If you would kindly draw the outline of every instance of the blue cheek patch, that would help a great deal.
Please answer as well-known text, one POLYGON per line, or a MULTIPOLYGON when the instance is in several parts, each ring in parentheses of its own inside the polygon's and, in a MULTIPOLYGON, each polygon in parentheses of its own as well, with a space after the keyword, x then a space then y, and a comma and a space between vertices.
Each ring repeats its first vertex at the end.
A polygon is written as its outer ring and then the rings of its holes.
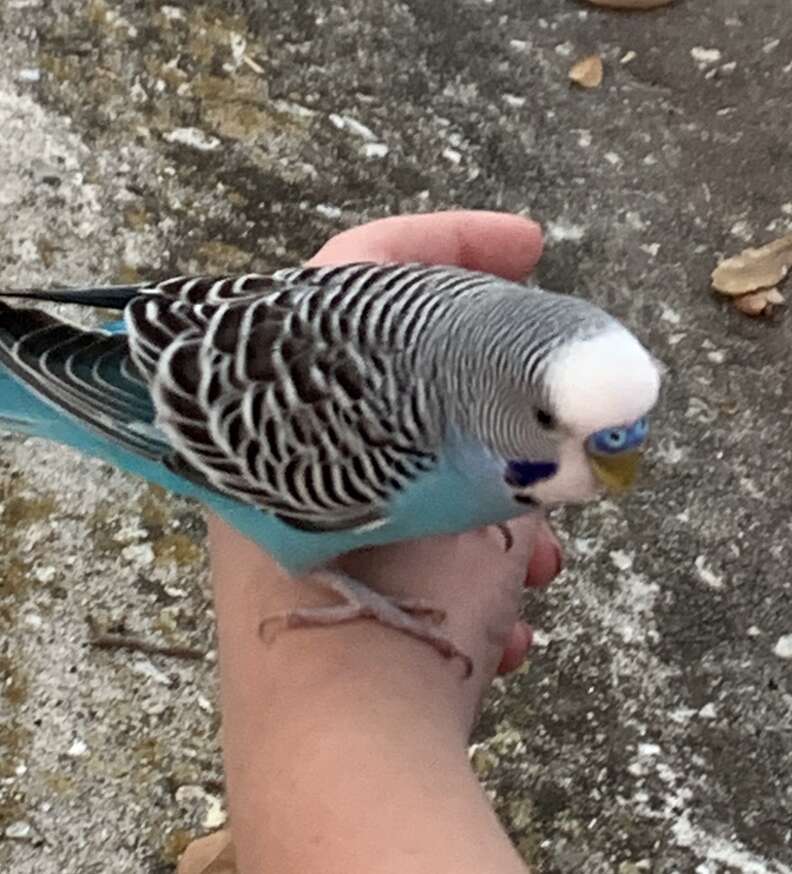
POLYGON ((517 488, 526 488, 542 480, 547 479, 555 475, 558 469, 558 464, 551 462, 535 462, 527 461, 509 461, 506 466, 505 481, 511 486, 517 488))

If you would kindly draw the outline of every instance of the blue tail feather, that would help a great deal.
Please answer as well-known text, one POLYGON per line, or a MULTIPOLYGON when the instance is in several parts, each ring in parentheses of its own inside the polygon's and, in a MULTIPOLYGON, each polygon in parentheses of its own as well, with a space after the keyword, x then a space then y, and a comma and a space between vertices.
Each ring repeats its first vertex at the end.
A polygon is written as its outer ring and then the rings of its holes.
POLYGON ((46 436, 47 424, 52 414, 52 408, 33 395, 0 365, 0 428, 28 436, 46 436))

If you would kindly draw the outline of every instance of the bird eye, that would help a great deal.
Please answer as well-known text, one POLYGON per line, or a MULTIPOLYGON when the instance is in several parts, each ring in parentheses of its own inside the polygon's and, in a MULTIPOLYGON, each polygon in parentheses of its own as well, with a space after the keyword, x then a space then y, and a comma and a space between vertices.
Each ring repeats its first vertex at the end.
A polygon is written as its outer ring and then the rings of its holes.
POLYGON ((545 429, 550 429, 554 427, 555 423, 553 416, 545 410, 538 407, 535 411, 535 417, 540 426, 545 429))
POLYGON ((587 445, 592 451, 607 454, 620 453, 630 449, 639 449, 643 444, 648 434, 649 424, 646 417, 642 417, 630 426, 607 428, 597 432, 588 438, 587 445))
POLYGON ((597 432, 589 438, 593 449, 600 452, 608 454, 620 452, 627 447, 629 436, 626 429, 622 428, 610 428, 597 432))

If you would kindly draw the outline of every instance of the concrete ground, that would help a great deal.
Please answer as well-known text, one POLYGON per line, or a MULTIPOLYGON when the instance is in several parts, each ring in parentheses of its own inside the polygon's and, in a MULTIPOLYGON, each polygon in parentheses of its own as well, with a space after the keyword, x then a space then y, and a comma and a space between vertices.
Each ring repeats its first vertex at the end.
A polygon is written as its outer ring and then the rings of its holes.
MULTIPOLYGON (((682 0, 650 14, 620 14, 565 0, 239 0, 235 3, 138 0, 7 0, 0 11, 0 283, 21 285, 162 276, 171 272, 264 269, 301 260, 332 232, 376 216, 462 205, 527 212, 544 222, 550 243, 539 276, 547 286, 588 296, 625 318, 670 368, 644 487, 630 498, 558 515, 571 560, 562 582, 527 604, 539 641, 527 668, 495 689, 472 748, 475 764, 523 856, 546 874, 791 873, 792 863, 792 669, 782 638, 792 633, 792 393, 789 313, 753 322, 708 292, 708 276, 717 258, 792 230, 792 25, 788 0, 682 0), (595 91, 570 87, 566 73, 575 60, 594 51, 605 59, 605 82, 595 91)), ((0 869, 18 874, 166 873, 188 839, 218 826, 223 818, 212 623, 200 511, 105 467, 43 442, 4 437, 0 445, 0 869), (199 650, 200 661, 89 648, 87 616, 108 627, 199 650)))

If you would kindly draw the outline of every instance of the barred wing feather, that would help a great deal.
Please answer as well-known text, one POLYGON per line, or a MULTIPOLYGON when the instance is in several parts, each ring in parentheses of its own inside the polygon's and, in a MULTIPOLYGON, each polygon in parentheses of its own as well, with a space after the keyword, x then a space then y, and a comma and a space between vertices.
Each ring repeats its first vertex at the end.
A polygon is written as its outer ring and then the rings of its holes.
POLYGON ((170 464, 186 475, 195 472, 217 489, 276 513, 293 525, 310 530, 338 530, 373 524, 387 517, 389 498, 434 464, 437 436, 428 425, 426 386, 414 377, 400 342, 396 316, 382 309, 383 282, 393 274, 409 276, 408 271, 365 264, 321 271, 283 271, 273 277, 246 276, 238 279, 162 284, 132 301, 126 311, 132 357, 148 381, 157 412, 157 424, 177 454, 170 464))

